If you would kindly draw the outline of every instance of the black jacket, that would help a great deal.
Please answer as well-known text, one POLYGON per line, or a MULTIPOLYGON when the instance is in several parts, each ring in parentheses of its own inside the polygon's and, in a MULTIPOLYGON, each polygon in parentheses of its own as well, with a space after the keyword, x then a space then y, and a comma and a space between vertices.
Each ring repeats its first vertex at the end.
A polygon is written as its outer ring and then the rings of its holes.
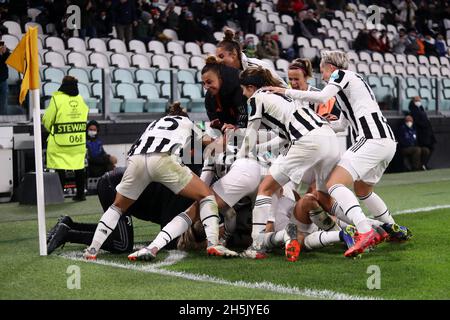
POLYGON ((3 55, 0 55, 0 81, 4 81, 8 79, 8 68, 5 62, 9 56, 11 51, 7 50, 6 51, 3 55))
POLYGON ((217 119, 223 124, 226 123, 235 125, 241 128, 246 128, 248 117, 246 103, 247 105, 247 99, 243 94, 240 85, 239 76, 240 70, 223 65, 221 65, 220 69, 222 84, 219 94, 218 100, 220 100, 220 105, 216 102, 216 97, 211 95, 208 91, 205 97, 205 104, 208 117, 210 121, 217 119))
POLYGON ((427 147, 432 149, 436 141, 432 127, 427 115, 423 107, 417 107, 412 100, 409 105, 409 109, 413 118, 415 129, 416 127, 418 145, 427 147))

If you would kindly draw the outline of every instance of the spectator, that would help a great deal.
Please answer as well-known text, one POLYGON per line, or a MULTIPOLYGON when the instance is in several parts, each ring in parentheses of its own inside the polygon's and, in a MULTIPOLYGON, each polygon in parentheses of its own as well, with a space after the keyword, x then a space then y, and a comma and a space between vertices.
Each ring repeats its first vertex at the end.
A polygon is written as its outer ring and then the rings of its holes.
POLYGON ((438 34, 435 45, 436 50, 438 55, 441 56, 445 56, 447 55, 448 51, 445 40, 442 34, 438 34))
POLYGON ((10 52, 8 48, 4 45, 3 40, 0 44, 0 115, 4 115, 8 114, 8 82, 7 84, 8 76, 8 68, 5 62, 9 56, 10 52))
POLYGON ((320 33, 318 29, 322 27, 322 25, 320 22, 316 13, 313 9, 308 9, 310 10, 307 10, 306 16, 303 22, 308 30, 313 36, 314 37, 323 39, 326 36, 322 33, 320 33))
POLYGON ((249 37, 244 41, 243 51, 249 59, 250 58, 256 58, 256 46, 254 42, 254 38, 253 37, 249 37))
POLYGON ((96 26, 97 36, 101 38, 104 37, 108 37, 108 35, 112 33, 112 27, 111 14, 110 10, 109 10, 105 8, 100 11, 98 16, 97 17, 96 22, 96 26))
POLYGON ((436 49, 436 42, 434 38, 430 35, 426 35, 424 40, 423 42, 425 51, 425 55, 429 57, 430 56, 438 56, 438 53, 436 49))
POLYGON ((277 3, 276 7, 276 11, 278 12, 280 16, 284 14, 288 15, 292 15, 291 0, 279 0, 277 3))
POLYGON ((98 136, 99 129, 99 125, 97 121, 91 120, 87 125, 87 148, 88 170, 89 177, 100 177, 105 173, 109 171, 114 169, 117 162, 117 158, 113 156, 106 153, 103 146, 103 142, 98 136))
POLYGON ((73 3, 81 8, 81 22, 80 37, 82 38, 89 37, 93 38, 97 37, 95 17, 96 17, 96 6, 93 0, 77 0, 73 3))
POLYGON ((417 34, 415 30, 416 29, 410 29, 405 44, 405 54, 418 55, 420 49, 421 49, 419 44, 417 40, 417 34))
POLYGON ((292 31, 295 37, 295 38, 300 37, 304 37, 308 39, 312 39, 314 37, 305 24, 304 21, 306 18, 307 14, 306 10, 304 10, 299 12, 294 22, 294 25, 292 31))
POLYGON ((225 3, 221 1, 218 1, 214 3, 214 11, 213 18, 214 26, 215 30, 221 30, 226 24, 227 18, 228 20, 227 11, 227 7, 225 3))
POLYGON ((257 45, 257 55, 259 59, 264 59, 264 58, 272 60, 274 63, 278 58, 279 60, 279 51, 278 44, 271 37, 270 33, 268 32, 267 32, 262 35, 260 42, 257 45))
POLYGON ((117 37, 126 43, 133 39, 133 27, 138 25, 136 11, 133 0, 120 0, 116 4, 113 9, 113 20, 116 27, 117 37))
POLYGON ((305 9, 306 5, 305 5, 304 1, 300 0, 292 0, 291 3, 291 9, 294 15, 296 16, 300 11, 305 9))
POLYGON ((255 13, 256 3, 251 0, 241 0, 238 5, 237 12, 237 19, 240 25, 241 29, 244 33, 256 33, 256 21, 254 17, 253 16, 254 11, 255 13))
POLYGON ((407 1, 403 1, 399 4, 398 9, 400 12, 399 17, 398 15, 398 20, 408 28, 409 28, 415 25, 415 14, 418 8, 414 2, 415 1, 409 0, 405 0, 407 1))
POLYGON ((214 31, 212 27, 211 28, 210 20, 209 22, 205 16, 200 22, 199 26, 198 24, 199 30, 199 39, 201 44, 206 43, 204 42, 214 43, 217 41, 214 37, 214 31))
POLYGON ((353 44, 353 48, 356 52, 369 50, 368 49, 369 47, 369 32, 367 29, 363 29, 358 33, 357 37, 354 41, 353 44))
POLYGON ((167 27, 174 30, 178 31, 179 19, 179 18, 178 14, 174 11, 175 5, 174 1, 169 1, 165 10, 164 13, 167 20, 167 27))
POLYGON ((400 29, 398 35, 394 38, 393 43, 393 52, 397 54, 404 54, 406 49, 407 42, 407 38, 406 33, 404 28, 400 29))
POLYGON ((382 30, 379 39, 380 44, 381 48, 381 52, 384 53, 391 52, 391 44, 386 30, 382 30))
POLYGON ((409 106, 409 110, 413 118, 417 135, 418 146, 428 148, 430 151, 428 158, 424 159, 423 164, 428 169, 428 162, 434 149, 434 147, 436 140, 432 127, 426 112, 421 103, 421 99, 418 95, 411 100, 409 106))
POLYGON ((397 135, 399 146, 400 152, 403 158, 405 166, 409 171, 413 170, 415 171, 422 170, 426 162, 429 157, 430 151, 427 147, 422 147, 418 145, 416 130, 414 127, 413 118, 411 115, 407 115, 404 120, 404 121, 400 126, 397 135))
POLYGON ((200 31, 199 27, 197 23, 194 19, 193 13, 191 11, 187 11, 184 15, 184 19, 181 21, 179 31, 179 36, 180 40, 182 40, 186 42, 200 42, 202 39, 200 35, 200 31))
POLYGON ((42 121, 45 128, 50 134, 47 141, 47 168, 56 170, 60 178, 61 184, 64 188, 65 176, 65 170, 73 170, 75 174, 77 193, 73 200, 78 201, 85 201, 85 196, 84 192, 85 186, 85 174, 84 170, 85 166, 86 144, 86 123, 89 110, 78 90, 78 83, 77 79, 71 76, 65 76, 58 91, 54 92, 49 105, 45 111, 42 121))
POLYGON ((382 44, 379 39, 378 36, 378 32, 376 29, 372 29, 369 34, 368 39, 368 48, 370 51, 377 52, 382 52, 382 44))

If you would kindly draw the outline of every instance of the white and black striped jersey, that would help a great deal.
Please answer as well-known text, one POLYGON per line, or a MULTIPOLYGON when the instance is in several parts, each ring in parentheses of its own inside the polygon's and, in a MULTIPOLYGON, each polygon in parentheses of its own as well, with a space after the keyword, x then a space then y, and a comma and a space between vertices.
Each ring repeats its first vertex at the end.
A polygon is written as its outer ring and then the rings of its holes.
POLYGON ((358 74, 348 70, 336 70, 331 74, 328 85, 333 85, 338 87, 339 91, 336 97, 336 105, 350 124, 352 141, 357 141, 361 136, 367 139, 382 138, 388 138, 395 140, 392 130, 381 112, 372 90, 363 78, 358 74))
POLYGON ((133 144, 128 153, 128 156, 139 154, 156 153, 167 153, 178 154, 183 147, 188 143, 193 135, 197 138, 201 138, 203 134, 201 129, 196 126, 189 118, 181 116, 166 116, 149 124, 149 125, 139 139, 133 144))
MULTIPOLYGON (((216 178, 219 179, 226 175, 235 161, 237 160, 237 154, 242 144, 245 133, 245 129, 239 129, 227 135, 227 139, 226 150, 217 151, 213 154, 209 154, 204 160, 202 172, 208 171, 213 172, 216 178)), ((268 152, 258 153, 258 149, 256 156, 250 153, 249 158, 257 161, 261 167, 261 171, 265 173, 270 166, 270 164, 268 152)), ((266 130, 260 130, 259 137, 263 137, 267 135, 266 130)))
POLYGON ((267 129, 277 132, 279 136, 291 142, 299 139, 303 136, 327 123, 324 119, 319 116, 312 110, 309 107, 305 108, 300 105, 300 103, 285 95, 271 92, 259 89, 252 96, 248 101, 249 113, 249 121, 261 119, 263 126, 267 129))
MULTIPOLYGON (((312 110, 316 113, 317 113, 317 106, 319 105, 305 100, 298 100, 297 102, 300 106, 304 108, 308 108, 312 110)), ((309 84, 307 91, 319 91, 321 90, 317 88, 310 85, 309 84)))

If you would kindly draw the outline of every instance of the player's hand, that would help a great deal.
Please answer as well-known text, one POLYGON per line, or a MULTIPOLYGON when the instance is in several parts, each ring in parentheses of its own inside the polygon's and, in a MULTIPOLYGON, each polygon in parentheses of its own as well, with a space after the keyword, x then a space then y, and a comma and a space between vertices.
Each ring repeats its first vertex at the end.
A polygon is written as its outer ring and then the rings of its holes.
POLYGON ((222 127, 221 130, 223 132, 225 132, 227 130, 235 130, 237 127, 234 125, 225 123, 222 127))
POLYGON ((338 120, 337 116, 334 115, 334 114, 326 113, 328 114, 324 114, 323 117, 329 122, 338 120))
POLYGON ((286 89, 285 88, 269 86, 270 87, 264 87, 263 90, 271 91, 272 92, 276 93, 285 94, 286 89))
POLYGON ((219 119, 215 119, 210 122, 210 127, 214 129, 219 129, 217 130, 221 129, 222 125, 219 119))

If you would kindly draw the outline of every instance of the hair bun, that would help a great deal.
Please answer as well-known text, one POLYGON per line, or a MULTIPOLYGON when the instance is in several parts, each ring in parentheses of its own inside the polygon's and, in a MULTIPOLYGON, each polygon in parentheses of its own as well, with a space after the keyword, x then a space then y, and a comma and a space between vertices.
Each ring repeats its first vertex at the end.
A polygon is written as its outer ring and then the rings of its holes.
POLYGON ((211 55, 207 57, 205 61, 205 64, 216 64, 221 63, 221 60, 217 57, 213 55, 211 55))
POLYGON ((226 41, 234 41, 235 35, 234 31, 231 29, 228 28, 224 30, 224 36, 223 40, 226 41))

